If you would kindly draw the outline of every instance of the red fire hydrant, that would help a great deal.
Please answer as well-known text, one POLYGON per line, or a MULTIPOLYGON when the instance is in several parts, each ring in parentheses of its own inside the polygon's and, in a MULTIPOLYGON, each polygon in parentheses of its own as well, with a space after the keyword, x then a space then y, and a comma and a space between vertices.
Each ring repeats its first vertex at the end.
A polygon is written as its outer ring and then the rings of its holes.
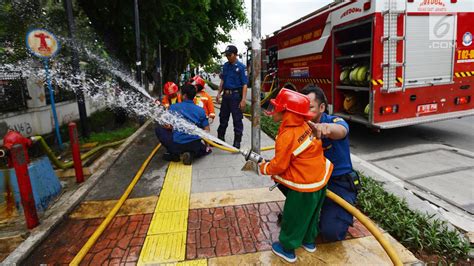
POLYGON ((82 164, 80 152, 80 145, 77 130, 76 123, 72 122, 68 124, 70 140, 71 148, 76 177, 76 183, 80 183, 84 182, 84 178, 82 164))
MULTIPOLYGON (((9 130, 3 139, 3 144, 4 148, 8 151, 11 151, 14 145, 16 144, 20 144, 23 146, 23 150, 26 155, 27 164, 28 162, 29 164, 28 149, 32 144, 32 142, 30 139, 23 136, 18 132, 13 130, 9 130)), ((10 168, 14 167, 11 161, 11 156, 8 156, 8 163, 10 168)))
POLYGON ((35 203, 28 171, 29 156, 28 155, 28 148, 32 145, 32 141, 15 131, 9 130, 4 137, 3 142, 4 147, 7 151, 8 155, 8 161, 9 167, 15 169, 18 185, 20 191, 21 201, 23 208, 28 229, 31 229, 35 227, 39 224, 38 216, 36 210, 35 203))

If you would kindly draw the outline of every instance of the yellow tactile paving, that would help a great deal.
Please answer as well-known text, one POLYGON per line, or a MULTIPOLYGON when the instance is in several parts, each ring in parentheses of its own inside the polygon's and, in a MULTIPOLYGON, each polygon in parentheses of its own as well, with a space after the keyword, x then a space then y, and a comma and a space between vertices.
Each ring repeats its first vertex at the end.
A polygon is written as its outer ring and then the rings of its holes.
MULTIPOLYGON (((169 165, 162 191, 161 191, 150 226, 148 230, 144 245, 140 254, 138 265, 150 264, 173 263, 177 263, 185 259, 186 249, 187 224, 191 186, 192 172, 192 166, 186 166, 181 163, 171 162, 169 165)), ((203 264, 182 264, 185 265, 205 265, 203 264)), ((204 263, 198 262, 190 261, 190 263, 204 263)), ((207 260, 203 261, 207 266, 207 260)))
POLYGON ((138 264, 140 265, 149 264, 156 264, 170 262, 176 262, 185 260, 186 236, 186 232, 178 232, 180 233, 163 234, 159 234, 146 237, 144 245, 141 252, 140 257, 138 264))
POLYGON ((187 226, 188 210, 184 211, 174 212, 157 212, 154 216, 150 225, 147 235, 161 234, 166 233, 182 232, 187 230, 187 226))
POLYGON ((189 192, 187 194, 183 192, 172 191, 166 190, 162 190, 162 191, 156 207, 155 212, 164 212, 179 211, 188 210, 189 208, 189 197, 190 199, 189 192))

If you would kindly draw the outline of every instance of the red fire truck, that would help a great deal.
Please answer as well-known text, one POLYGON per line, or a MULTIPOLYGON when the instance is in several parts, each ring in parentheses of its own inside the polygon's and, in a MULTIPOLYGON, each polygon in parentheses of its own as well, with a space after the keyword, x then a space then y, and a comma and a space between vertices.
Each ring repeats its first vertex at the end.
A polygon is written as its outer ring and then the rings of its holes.
POLYGON ((336 1, 285 26, 263 40, 262 47, 265 51, 262 62, 262 71, 267 78, 263 81, 264 91, 269 91, 272 83, 274 88, 286 87, 299 91, 309 85, 316 85, 322 88, 328 97, 328 111, 348 120, 364 124, 374 128, 385 129, 474 115, 474 46, 473 42, 474 26, 474 2, 465 0, 360 0, 356 1, 336 1))

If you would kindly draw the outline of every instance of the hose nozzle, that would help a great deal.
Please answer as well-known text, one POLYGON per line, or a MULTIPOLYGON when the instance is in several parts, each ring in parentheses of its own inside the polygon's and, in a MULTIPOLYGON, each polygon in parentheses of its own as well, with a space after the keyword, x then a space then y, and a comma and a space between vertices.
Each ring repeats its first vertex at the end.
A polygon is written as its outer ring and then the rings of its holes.
POLYGON ((244 157, 246 161, 252 161, 256 163, 259 163, 263 161, 263 157, 260 155, 250 150, 244 149, 239 150, 239 151, 244 157))

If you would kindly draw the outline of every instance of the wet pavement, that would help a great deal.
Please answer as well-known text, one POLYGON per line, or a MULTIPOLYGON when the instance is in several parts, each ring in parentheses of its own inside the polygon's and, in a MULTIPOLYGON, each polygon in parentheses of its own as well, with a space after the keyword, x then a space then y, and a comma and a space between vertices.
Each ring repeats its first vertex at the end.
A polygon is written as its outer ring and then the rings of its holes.
MULTIPOLYGON (((278 190, 269 191, 268 187, 273 184, 268 177, 260 176, 255 173, 239 171, 244 162, 241 155, 214 149, 211 155, 195 161, 192 166, 185 166, 181 163, 166 163, 160 158, 165 149, 161 148, 149 165, 129 198, 108 227, 82 261, 83 265, 123 265, 177 263, 201 265, 272 264, 284 264, 271 251, 271 242, 278 240, 277 214, 283 209, 284 199, 278 190)), ((99 225, 126 188, 145 158, 158 143, 151 125, 133 142, 89 193, 81 204, 22 262, 26 265, 51 264, 68 264, 99 225)), ((317 239, 318 251, 311 254, 298 248, 298 264, 392 264, 377 240, 356 220, 345 241, 334 243, 324 243, 317 239)), ((418 260, 406 249, 385 233, 404 263, 413 263, 418 260)), ((250 145, 250 121, 244 120, 245 131, 243 147, 250 145)), ((269 137, 262 133, 262 146, 274 144, 269 137)), ((232 141, 231 122, 228 129, 228 142, 232 141)), ((216 120, 211 127, 214 135, 218 124, 216 120)), ((273 156, 271 151, 264 154, 268 157, 273 156)))

